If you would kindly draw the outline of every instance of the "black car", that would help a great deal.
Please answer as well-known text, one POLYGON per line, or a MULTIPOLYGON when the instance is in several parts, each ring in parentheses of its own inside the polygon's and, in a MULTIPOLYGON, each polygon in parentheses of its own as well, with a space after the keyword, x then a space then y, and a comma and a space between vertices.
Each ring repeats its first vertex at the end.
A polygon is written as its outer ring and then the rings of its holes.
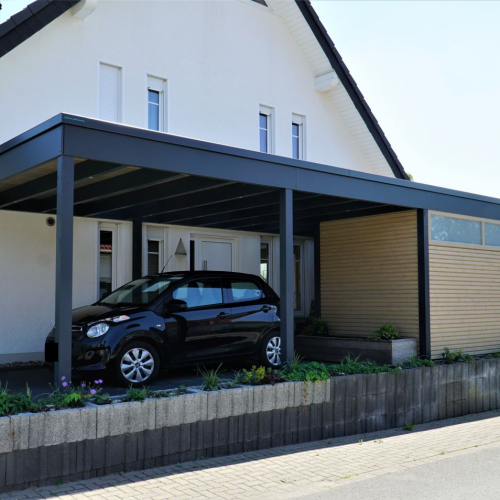
MULTIPOLYGON (((195 365, 217 361, 257 358, 266 366, 276 367, 281 364, 279 309, 279 299, 275 292, 260 278, 253 275, 225 272, 198 271, 194 272, 172 272, 146 276, 128 283, 93 305, 74 309, 72 319, 72 363, 77 372, 112 369, 120 382, 127 385, 142 386, 152 381, 161 369, 177 366, 195 365)), ((46 340, 47 345, 54 342, 54 330, 46 340)))

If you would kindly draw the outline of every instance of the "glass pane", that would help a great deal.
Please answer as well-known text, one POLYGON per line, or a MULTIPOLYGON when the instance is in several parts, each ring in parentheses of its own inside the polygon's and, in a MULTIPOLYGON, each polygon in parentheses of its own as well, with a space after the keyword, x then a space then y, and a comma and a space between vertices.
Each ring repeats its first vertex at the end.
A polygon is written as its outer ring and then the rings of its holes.
POLYGON ((231 281, 231 289, 232 297, 234 302, 250 301, 259 299, 263 296, 262 292, 256 283, 251 282, 231 281))
POLYGON ((298 137, 299 135, 299 125, 295 123, 292 123, 292 136, 298 137))
POLYGON ((149 240, 148 241, 148 252, 154 252, 158 253, 159 251, 159 241, 149 240))
POLYGON ((260 129, 260 152, 266 153, 268 152, 267 135, 267 131, 265 130, 260 129))
POLYGON ((154 130, 158 131, 159 129, 159 106, 155 104, 149 103, 148 106, 148 127, 150 130, 154 130))
POLYGON ((481 232, 481 223, 479 222, 455 218, 433 215, 431 217, 431 238, 435 241, 443 241, 481 245, 482 241, 481 232))
POLYGON ((100 231, 100 257, 99 280, 99 299, 110 294, 112 290, 112 239, 113 233, 110 231, 100 231))
POLYGON ((491 246, 500 246, 500 225, 496 224, 485 223, 485 244, 491 246))
POLYGON ((263 280, 269 283, 269 262, 265 261, 262 261, 260 265, 260 274, 263 280))
POLYGON ((260 128, 265 129, 267 129, 267 123, 268 119, 267 115, 263 114, 260 114, 259 117, 259 124, 260 128))
POLYGON ((293 137, 292 140, 292 157, 296 159, 299 159, 299 138, 297 137, 293 137))
POLYGON ((149 102, 159 104, 159 93, 158 91, 150 90, 148 92, 149 102))
POLYGON ((159 273, 159 254, 157 253, 148 253, 148 275, 154 275, 159 273))
POLYGON ((293 248, 293 259, 296 260, 300 260, 301 256, 301 249, 300 245, 294 245, 293 248))
POLYGON ((269 259, 269 244, 267 243, 261 243, 261 260, 264 259, 269 259))
POLYGON ((195 281, 192 281, 186 284, 174 291, 173 298, 185 301, 189 308, 214 305, 222 303, 222 291, 220 283, 218 280, 199 280, 195 281))

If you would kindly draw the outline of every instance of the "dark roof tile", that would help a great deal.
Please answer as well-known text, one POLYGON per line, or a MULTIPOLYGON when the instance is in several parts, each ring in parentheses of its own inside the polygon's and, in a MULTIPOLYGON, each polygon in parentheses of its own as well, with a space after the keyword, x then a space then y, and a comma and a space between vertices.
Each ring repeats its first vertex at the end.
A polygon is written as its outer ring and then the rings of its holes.
POLYGON ((35 14, 42 9, 48 5, 48 0, 35 0, 35 1, 28 5, 27 8, 34 14, 35 14))
POLYGON ((12 16, 11 17, 12 21, 17 25, 19 25, 28 19, 32 14, 32 13, 28 8, 24 8, 24 9, 17 13, 12 16))
POLYGON ((0 37, 2 37, 11 30, 15 28, 16 26, 16 24, 9 18, 8 20, 1 24, 0 25, 0 37))

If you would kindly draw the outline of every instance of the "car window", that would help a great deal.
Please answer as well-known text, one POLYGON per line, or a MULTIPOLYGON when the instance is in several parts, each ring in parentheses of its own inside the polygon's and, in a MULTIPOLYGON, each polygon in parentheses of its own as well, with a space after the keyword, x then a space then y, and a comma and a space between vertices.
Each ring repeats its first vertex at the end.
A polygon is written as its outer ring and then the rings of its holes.
POLYGON ((222 291, 220 281, 216 279, 201 279, 188 282, 174 291, 173 296, 174 299, 182 300, 186 302, 189 308, 208 306, 222 303, 222 291))
POLYGON ((235 302, 251 301, 258 300, 264 297, 264 295, 261 289, 257 283, 251 281, 235 280, 230 280, 230 297, 232 297, 232 301, 235 302))

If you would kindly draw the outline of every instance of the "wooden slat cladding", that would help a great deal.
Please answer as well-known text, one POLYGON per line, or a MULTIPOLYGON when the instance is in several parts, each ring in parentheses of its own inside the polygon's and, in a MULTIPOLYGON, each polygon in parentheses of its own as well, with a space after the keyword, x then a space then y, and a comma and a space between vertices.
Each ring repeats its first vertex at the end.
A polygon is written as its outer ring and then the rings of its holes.
POLYGON ((436 244, 431 241, 429 250, 430 295, 431 341, 432 357, 439 357, 446 346, 453 350, 462 348, 466 353, 475 354, 500 351, 500 251, 485 247, 479 247, 436 244))
POLYGON ((328 322, 332 333, 339 336, 368 336, 383 323, 392 323, 404 337, 419 338, 418 291, 417 228, 416 210, 391 214, 321 223, 321 302, 322 317, 328 322))

